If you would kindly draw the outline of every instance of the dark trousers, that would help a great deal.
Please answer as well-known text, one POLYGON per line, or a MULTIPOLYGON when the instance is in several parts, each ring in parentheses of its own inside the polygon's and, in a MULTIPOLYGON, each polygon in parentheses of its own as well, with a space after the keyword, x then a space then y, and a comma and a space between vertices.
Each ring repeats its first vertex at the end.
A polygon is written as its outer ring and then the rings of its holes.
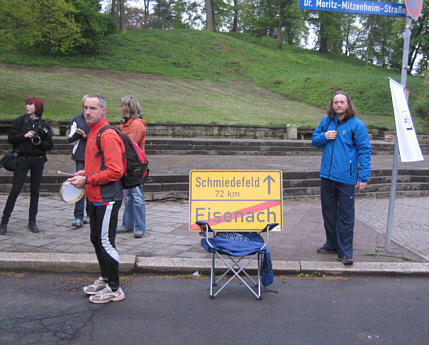
POLYGON ((322 248, 338 250, 338 257, 353 257, 353 241, 354 229, 355 209, 354 205, 355 201, 355 186, 342 183, 326 179, 321 179, 321 202, 326 238, 326 242, 322 248))
POLYGON ((18 161, 16 170, 14 173, 12 188, 9 194, 3 213, 2 224, 7 224, 12 213, 17 199, 23 186, 29 170, 31 175, 30 184, 30 196, 29 217, 29 221, 36 221, 36 217, 38 210, 39 193, 41 180, 46 159, 45 155, 31 158, 18 157, 18 161))
MULTIPOLYGON (((84 197, 77 202, 76 202, 74 210, 74 217, 78 219, 83 220, 84 217, 85 203, 86 198, 84 197)), ((85 162, 83 161, 76 161, 76 171, 83 170, 84 168, 85 162)), ((87 204, 86 211, 87 215, 89 214, 88 211, 88 201, 86 201, 86 206, 87 204)))
POLYGON ((90 238, 95 250, 96 255, 100 266, 101 277, 105 278, 113 291, 116 291, 119 287, 119 256, 115 246, 116 231, 118 220, 118 215, 122 202, 123 201, 118 201, 112 202, 106 205, 96 206, 91 202, 88 202, 89 206, 90 228, 90 238))

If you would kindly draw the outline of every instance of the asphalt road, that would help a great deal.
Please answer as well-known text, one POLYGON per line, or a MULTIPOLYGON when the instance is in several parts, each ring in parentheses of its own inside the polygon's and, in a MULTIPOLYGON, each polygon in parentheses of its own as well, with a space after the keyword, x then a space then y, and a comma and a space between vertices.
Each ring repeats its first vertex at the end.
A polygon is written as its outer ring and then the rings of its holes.
POLYGON ((2 293, 0 301, 0 344, 101 344, 200 345, 257 344, 290 345, 335 344, 350 345, 360 344, 417 345, 427 344, 429 333, 427 321, 429 315, 428 278, 420 277, 373 277, 359 276, 343 277, 301 278, 294 276, 277 277, 269 292, 265 292, 263 301, 258 301, 235 281, 214 300, 208 298, 208 279, 191 279, 181 276, 155 276, 135 275, 122 277, 126 297, 125 301, 103 305, 92 305, 81 291, 82 285, 97 277, 79 274, 63 274, 0 272, 0 286, 2 293))

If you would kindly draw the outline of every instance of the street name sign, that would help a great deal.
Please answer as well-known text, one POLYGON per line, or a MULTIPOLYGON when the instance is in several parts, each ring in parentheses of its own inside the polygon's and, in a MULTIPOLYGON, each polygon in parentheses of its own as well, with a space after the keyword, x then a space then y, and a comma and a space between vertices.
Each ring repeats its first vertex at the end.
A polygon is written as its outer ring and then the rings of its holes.
MULTIPOLYGON (((404 4, 382 2, 370 1, 342 0, 299 0, 299 8, 305 10, 328 11, 338 12, 355 13, 377 15, 390 16, 405 17, 406 13, 406 8, 404 4)), ((408 0, 411 1, 420 1, 418 0, 408 0)))
POLYGON ((278 223, 279 225, 275 230, 280 231, 283 227, 283 179, 281 171, 256 170, 191 170, 189 180, 189 231, 200 231, 200 227, 195 222, 200 221, 206 221, 214 231, 261 231, 268 223, 278 223))

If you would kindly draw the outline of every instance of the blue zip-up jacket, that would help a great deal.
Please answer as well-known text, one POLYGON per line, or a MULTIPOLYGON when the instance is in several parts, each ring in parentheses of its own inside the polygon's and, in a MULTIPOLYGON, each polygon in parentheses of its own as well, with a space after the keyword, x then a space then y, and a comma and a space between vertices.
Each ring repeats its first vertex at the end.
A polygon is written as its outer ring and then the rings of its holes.
POLYGON ((354 185, 359 181, 362 182, 368 182, 371 168, 371 147, 367 130, 365 124, 359 119, 354 117, 338 122, 336 117, 331 119, 326 115, 315 130, 312 136, 312 141, 313 145, 319 148, 323 148, 320 172, 320 177, 347 184, 354 185), (337 130, 337 135, 335 140, 326 140, 325 133, 331 130, 337 130))

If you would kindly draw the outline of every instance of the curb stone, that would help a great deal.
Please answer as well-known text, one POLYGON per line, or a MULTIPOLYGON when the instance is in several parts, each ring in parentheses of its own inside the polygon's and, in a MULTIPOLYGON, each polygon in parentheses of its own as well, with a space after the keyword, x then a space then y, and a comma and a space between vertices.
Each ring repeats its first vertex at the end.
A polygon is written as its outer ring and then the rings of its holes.
MULTIPOLYGON (((339 262, 295 261, 273 261, 273 269, 276 274, 285 273, 293 274, 302 273, 345 274, 386 275, 420 275, 429 276, 429 263, 385 262, 356 262, 350 266, 345 266, 339 262)), ((63 272, 99 273, 99 266, 95 254, 42 253, 30 253, 4 252, 0 255, 0 269, 63 272)), ((162 257, 139 257, 132 255, 121 255, 120 272, 125 273, 139 272, 168 273, 176 273, 209 272, 211 259, 172 258, 162 257)), ((227 267, 219 260, 215 265, 220 269, 227 267)), ((254 271, 257 263, 252 263, 248 268, 254 271)))

